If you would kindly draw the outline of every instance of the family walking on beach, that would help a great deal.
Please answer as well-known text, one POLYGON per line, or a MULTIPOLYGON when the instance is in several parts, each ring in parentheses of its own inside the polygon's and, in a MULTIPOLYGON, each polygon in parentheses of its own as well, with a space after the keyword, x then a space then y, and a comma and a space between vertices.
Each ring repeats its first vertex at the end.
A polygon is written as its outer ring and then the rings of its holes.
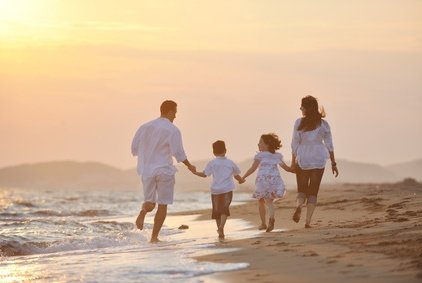
POLYGON ((301 104, 302 117, 295 121, 292 142, 292 159, 290 167, 284 163, 282 154, 276 151, 281 148, 281 142, 277 135, 273 133, 261 135, 258 145, 259 152, 255 156, 251 166, 244 175, 240 177, 240 170, 236 164, 225 156, 227 151, 224 141, 218 140, 212 144, 213 153, 216 158, 210 161, 202 172, 198 172, 195 166, 190 163, 184 151, 180 130, 173 124, 177 111, 177 105, 174 101, 166 100, 160 106, 160 117, 144 124, 138 129, 133 139, 131 148, 133 156, 137 156, 137 172, 141 176, 144 195, 144 201, 136 221, 136 227, 142 231, 146 214, 158 206, 154 219, 154 223, 150 243, 159 242, 158 236, 167 214, 167 206, 173 202, 176 169, 173 164, 173 156, 177 162, 182 162, 194 174, 201 177, 212 176, 211 192, 212 208, 212 219, 215 219, 219 238, 224 240, 224 229, 227 218, 230 214, 229 208, 235 186, 233 178, 240 184, 244 183, 246 178, 258 169, 257 177, 255 182, 256 188, 252 196, 258 200, 259 214, 262 221, 258 229, 269 232, 273 230, 275 221, 273 203, 275 199, 283 198, 285 191, 285 186, 280 174, 278 166, 289 172, 296 174, 297 186, 297 205, 292 217, 293 221, 299 222, 302 208, 306 200, 307 206, 305 227, 310 228, 311 219, 317 203, 317 196, 327 160, 330 159, 333 174, 337 177, 338 171, 335 159, 331 131, 328 122, 324 120, 325 112, 319 110, 317 99, 311 96, 307 96, 302 99, 301 104), (267 209, 269 216, 268 225, 266 221, 266 215, 267 209))

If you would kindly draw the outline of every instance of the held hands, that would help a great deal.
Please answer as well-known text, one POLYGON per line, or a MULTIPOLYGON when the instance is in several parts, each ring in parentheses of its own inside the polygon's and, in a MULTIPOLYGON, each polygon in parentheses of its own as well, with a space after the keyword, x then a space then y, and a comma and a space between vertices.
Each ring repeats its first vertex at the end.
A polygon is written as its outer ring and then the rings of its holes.
POLYGON ((195 166, 191 165, 190 164, 187 168, 194 174, 197 173, 196 168, 195 166))
POLYGON ((244 183, 245 181, 246 180, 239 175, 235 175, 234 177, 238 182, 240 184, 244 183))
POLYGON ((289 167, 288 168, 286 171, 292 173, 296 173, 296 167, 293 165, 289 167))

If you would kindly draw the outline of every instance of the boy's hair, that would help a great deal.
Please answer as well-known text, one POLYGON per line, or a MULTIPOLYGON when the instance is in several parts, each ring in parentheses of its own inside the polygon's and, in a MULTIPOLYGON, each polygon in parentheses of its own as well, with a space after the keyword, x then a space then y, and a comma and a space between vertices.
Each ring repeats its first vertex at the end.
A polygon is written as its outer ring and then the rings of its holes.
POLYGON ((282 146, 281 142, 279 138, 276 134, 272 133, 268 133, 270 134, 263 134, 261 137, 261 138, 264 142, 264 143, 268 145, 268 148, 271 153, 276 153, 274 152, 282 147, 282 146))
POLYGON ((171 111, 176 109, 177 105, 176 102, 175 102, 171 100, 167 100, 163 102, 160 107, 160 111, 162 115, 165 115, 171 111))
POLYGON ((225 142, 221 140, 218 140, 212 144, 213 149, 213 153, 216 155, 226 154, 226 149, 225 142))

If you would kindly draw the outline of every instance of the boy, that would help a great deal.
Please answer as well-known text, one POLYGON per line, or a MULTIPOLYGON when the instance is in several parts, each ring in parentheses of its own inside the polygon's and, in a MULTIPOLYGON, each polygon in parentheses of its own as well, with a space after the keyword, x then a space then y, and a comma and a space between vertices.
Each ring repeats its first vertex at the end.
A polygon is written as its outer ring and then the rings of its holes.
POLYGON ((244 182, 241 177, 239 168, 233 161, 225 157, 226 149, 224 141, 218 140, 212 144, 213 148, 213 152, 216 158, 209 162, 203 172, 194 172, 195 175, 202 177, 213 176, 211 187, 212 211, 212 219, 215 219, 218 230, 219 239, 224 239, 224 227, 228 216, 230 216, 229 207, 232 200, 232 192, 235 187, 233 176, 240 184, 244 182))

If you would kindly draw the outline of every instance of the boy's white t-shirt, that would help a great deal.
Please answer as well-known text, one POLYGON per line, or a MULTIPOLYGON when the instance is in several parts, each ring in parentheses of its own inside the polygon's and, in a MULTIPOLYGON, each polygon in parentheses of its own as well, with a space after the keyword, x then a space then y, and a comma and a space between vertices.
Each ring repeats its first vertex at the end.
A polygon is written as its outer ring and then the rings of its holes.
POLYGON ((224 157, 217 157, 209 162, 204 170, 204 174, 208 176, 212 175, 213 177, 211 188, 211 194, 220 194, 232 191, 235 187, 233 176, 240 174, 240 170, 236 164, 231 160, 224 157))

